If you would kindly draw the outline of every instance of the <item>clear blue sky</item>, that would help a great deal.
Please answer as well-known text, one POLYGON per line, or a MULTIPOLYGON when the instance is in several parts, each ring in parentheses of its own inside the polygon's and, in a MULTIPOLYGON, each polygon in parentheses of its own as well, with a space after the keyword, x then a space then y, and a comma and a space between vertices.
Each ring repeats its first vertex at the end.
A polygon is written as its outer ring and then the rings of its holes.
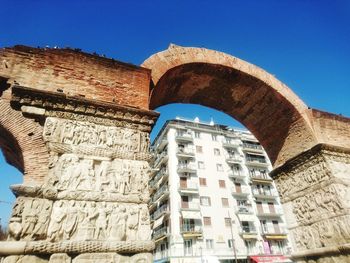
MULTIPOLYGON (((35 46, 43 46, 76 47, 88 52, 96 52, 123 61, 138 65, 151 55, 166 48, 171 43, 186 46, 204 47, 225 52, 257 65, 273 74, 292 89, 308 106, 350 117, 350 0, 303 0, 207 1, 203 0, 163 1, 158 0, 146 1, 102 1, 82 0, 78 1, 12 0, 0 0, 0 47, 21 44, 35 46)), ((204 120, 210 120, 211 116, 218 123, 238 125, 230 118, 202 107, 172 105, 157 109, 162 113, 161 121, 178 115, 191 118, 197 116, 204 120)), ((14 201, 7 190, 9 184, 22 181, 21 176, 5 165, 4 161, 0 158, 0 200, 14 201)), ((7 221, 10 206, 0 203, 0 217, 7 221)))

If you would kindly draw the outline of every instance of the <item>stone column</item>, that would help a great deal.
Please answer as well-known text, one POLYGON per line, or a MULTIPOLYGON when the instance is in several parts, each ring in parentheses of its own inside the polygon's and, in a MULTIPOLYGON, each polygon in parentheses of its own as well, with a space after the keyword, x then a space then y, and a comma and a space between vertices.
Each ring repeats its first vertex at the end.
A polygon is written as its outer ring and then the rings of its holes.
POLYGON ((306 263, 335 263, 350 262, 350 149, 341 148, 323 144, 319 144, 314 147, 290 160, 282 166, 272 171, 271 175, 274 179, 280 194, 287 223, 289 230, 293 248, 292 258, 295 262, 306 263))
POLYGON ((44 126, 43 135, 50 157, 48 165, 49 171, 45 183, 39 186, 21 185, 11 186, 17 198, 9 225, 9 240, 0 244, 0 256, 3 256, 3 262, 71 262, 75 263, 86 262, 152 262, 152 251, 155 245, 151 239, 150 219, 147 204, 149 200, 148 184, 149 172, 149 133, 158 115, 151 111, 140 110, 78 98, 67 98, 66 96, 18 87, 13 89, 12 102, 14 107, 20 109, 24 115, 39 122, 44 126))

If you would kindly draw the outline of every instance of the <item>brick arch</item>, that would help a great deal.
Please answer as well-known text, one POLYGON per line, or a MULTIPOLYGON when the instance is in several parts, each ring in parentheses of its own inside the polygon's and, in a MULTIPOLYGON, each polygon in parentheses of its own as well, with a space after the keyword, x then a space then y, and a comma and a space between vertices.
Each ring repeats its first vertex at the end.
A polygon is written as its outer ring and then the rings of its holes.
POLYGON ((171 45, 167 50, 154 54, 141 65, 152 70, 153 87, 150 98, 150 109, 171 103, 194 103, 217 109, 230 115, 246 126, 257 138, 264 147, 275 167, 281 165, 287 160, 317 144, 317 140, 310 121, 308 107, 288 87, 273 76, 260 68, 249 63, 224 53, 207 49, 182 47, 171 45))
POLYGON ((42 138, 43 130, 41 125, 33 120, 23 117, 22 112, 13 109, 8 101, 4 99, 0 99, 0 146, 7 162, 15 167, 24 174, 23 181, 28 184, 39 185, 43 183, 45 177, 48 173, 48 168, 49 156, 47 148, 42 138))

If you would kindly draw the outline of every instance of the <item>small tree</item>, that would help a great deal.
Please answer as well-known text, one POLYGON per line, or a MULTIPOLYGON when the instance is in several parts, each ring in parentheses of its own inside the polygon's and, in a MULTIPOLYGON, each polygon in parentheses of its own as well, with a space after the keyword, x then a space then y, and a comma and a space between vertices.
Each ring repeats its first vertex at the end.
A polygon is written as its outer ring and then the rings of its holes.
POLYGON ((1 223, 0 226, 0 241, 6 240, 7 238, 7 229, 2 227, 1 223))

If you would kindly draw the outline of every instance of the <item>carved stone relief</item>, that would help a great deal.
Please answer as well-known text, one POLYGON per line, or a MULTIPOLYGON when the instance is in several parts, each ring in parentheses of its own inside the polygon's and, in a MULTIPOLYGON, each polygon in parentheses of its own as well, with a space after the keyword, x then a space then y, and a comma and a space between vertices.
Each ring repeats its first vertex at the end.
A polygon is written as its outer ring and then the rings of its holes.
POLYGON ((44 139, 49 142, 56 143, 66 144, 74 146, 87 147, 93 147, 113 149, 114 151, 125 152, 140 152, 147 153, 149 150, 149 136, 147 132, 142 132, 132 129, 99 125, 94 123, 77 121, 48 117, 45 122, 44 133, 44 139))
POLYGON ((293 201, 293 211, 299 224, 299 225, 312 223, 317 221, 323 218, 328 218, 332 216, 338 215, 342 215, 347 212, 345 209, 350 207, 350 190, 347 186, 339 184, 333 184, 326 187, 317 190, 312 193, 306 195, 293 201))
POLYGON ((348 243, 350 239, 350 215, 346 215, 344 216, 336 217, 331 219, 327 219, 313 224, 309 226, 302 226, 291 230, 291 232, 295 246, 299 251, 301 251, 324 247, 335 245, 348 243))
POLYGON ((147 162, 143 161, 138 161, 118 159, 110 160, 100 160, 84 158, 74 154, 64 154, 58 157, 52 154, 51 163, 50 174, 47 182, 46 187, 53 187, 64 194, 58 194, 58 197, 68 197, 82 199, 93 200, 93 196, 98 199, 102 192, 115 193, 110 195, 104 196, 105 200, 109 197, 114 201, 119 197, 131 195, 134 201, 137 201, 134 196, 141 196, 142 200, 147 200, 149 196, 147 189, 147 182, 149 175, 149 166, 147 162))
POLYGON ((142 205, 121 204, 101 202, 69 201, 61 200, 54 203, 50 223, 48 229, 48 240, 53 242, 63 240, 108 240, 121 241, 150 240, 150 221, 146 204, 142 205))
POLYGON ((46 238, 47 227, 47 223, 50 217, 52 206, 52 201, 44 199, 33 198, 23 197, 18 197, 14 206, 12 215, 10 219, 9 228, 9 240, 41 240, 46 238))

